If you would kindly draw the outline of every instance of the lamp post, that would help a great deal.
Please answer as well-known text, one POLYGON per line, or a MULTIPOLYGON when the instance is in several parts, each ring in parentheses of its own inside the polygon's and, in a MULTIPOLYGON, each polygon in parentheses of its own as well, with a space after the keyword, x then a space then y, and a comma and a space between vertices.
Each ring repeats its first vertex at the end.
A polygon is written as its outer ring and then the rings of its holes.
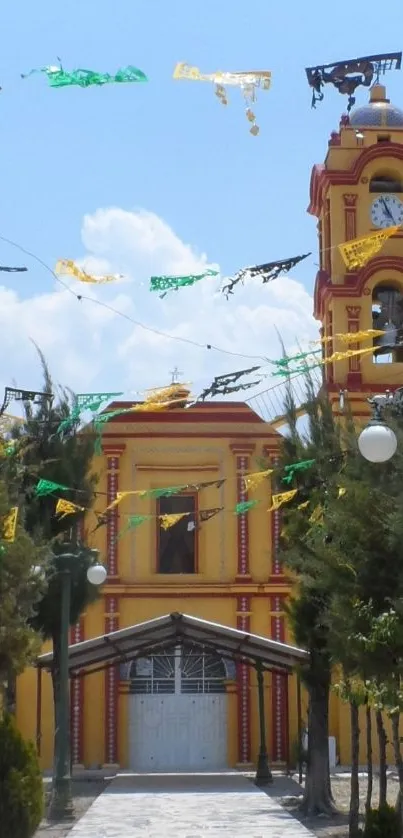
POLYGON ((389 407, 402 407, 403 388, 400 388, 392 394, 388 392, 376 395, 367 400, 373 409, 373 416, 367 426, 363 429, 358 438, 358 448, 363 457, 370 462, 375 463, 379 463, 386 462, 393 457, 397 448, 397 440, 394 431, 388 426, 384 420, 384 411, 389 407))
MULTIPOLYGON (((58 731, 54 774, 48 818, 52 820, 69 820, 73 818, 73 808, 71 787, 69 705, 70 701, 69 688, 69 637, 71 594, 71 572, 73 563, 78 560, 79 552, 73 552, 69 543, 57 556, 58 572, 61 582, 60 658, 59 681, 59 705, 56 709, 56 723, 58 731)), ((107 574, 105 567, 98 562, 99 550, 89 550, 92 555, 93 563, 87 570, 87 578, 90 583, 98 586, 105 581, 107 574)))
POLYGON ((264 694, 264 677, 262 664, 257 660, 256 665, 258 692, 260 742, 255 782, 258 787, 265 787, 272 783, 273 779, 268 760, 268 755, 266 743, 265 709, 264 694))

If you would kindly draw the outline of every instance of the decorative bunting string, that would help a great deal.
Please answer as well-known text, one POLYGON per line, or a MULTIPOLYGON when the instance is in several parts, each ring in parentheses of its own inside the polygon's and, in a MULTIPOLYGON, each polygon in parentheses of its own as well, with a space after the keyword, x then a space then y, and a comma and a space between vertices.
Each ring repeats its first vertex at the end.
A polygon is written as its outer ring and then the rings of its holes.
POLYGON ((74 427, 74 426, 80 422, 82 413, 86 411, 95 412, 100 409, 103 404, 111 399, 116 398, 122 395, 122 392, 115 392, 111 393, 95 393, 77 394, 74 407, 71 410, 69 416, 60 423, 57 430, 56 434, 62 434, 74 427))
POLYGON ((291 464, 284 467, 284 471, 286 472, 286 476, 282 480, 283 483, 291 484, 294 477, 297 472, 304 471, 312 467, 316 463, 315 459, 309 459, 311 460, 299 461, 301 462, 291 464))
POLYGON ((150 519, 151 516, 147 515, 129 515, 126 525, 120 532, 117 537, 119 539, 128 531, 135 528, 139 526, 146 521, 150 519))
POLYGON ((270 507, 269 507, 268 511, 273 511, 279 509, 282 505, 291 501, 296 495, 299 490, 295 489, 287 492, 275 494, 272 495, 272 502, 270 507))
POLYGON ((283 369, 287 369, 291 363, 302 361, 313 356, 315 358, 316 355, 320 355, 322 349, 316 350, 310 350, 305 352, 301 352, 292 356, 284 356, 277 360, 273 360, 269 362, 278 368, 283 369))
POLYGON ((56 88, 70 86, 78 86, 85 88, 92 86, 99 86, 114 83, 129 83, 148 82, 147 76, 140 70, 131 65, 128 66, 120 69, 113 75, 106 73, 101 73, 90 70, 83 69, 79 69, 68 72, 64 70, 61 66, 49 66, 39 69, 33 69, 29 73, 20 75, 24 80, 34 74, 41 73, 46 74, 50 87, 56 88))
POLYGON ((244 514, 256 506, 260 502, 257 500, 252 500, 248 501, 245 501, 237 503, 234 512, 235 515, 239 515, 244 514))
POLYGON ((392 226, 386 229, 372 233, 364 237, 354 239, 339 245, 338 247, 345 264, 348 270, 353 270, 357 268, 365 266, 369 260, 381 250, 385 241, 395 234, 401 228, 398 226, 392 226))
POLYGON ((200 522, 205 522, 209 520, 213 517, 220 512, 224 510, 224 507, 218 507, 216 508, 212 508, 204 510, 200 510, 198 513, 199 518, 200 522))
POLYGON ((177 291, 181 287, 185 287, 193 285, 203 279, 209 277, 215 277, 219 275, 219 271, 211 269, 207 269, 207 270, 198 274, 173 276, 152 276, 150 280, 150 291, 157 291, 164 292, 161 296, 162 299, 170 289, 177 291))
POLYGON ((118 398, 124 394, 121 392, 110 392, 108 393, 95 393, 77 394, 76 399, 77 405, 80 409, 80 411, 88 410, 95 413, 103 404, 111 399, 118 398))
POLYGON ((35 487, 34 492, 37 497, 44 497, 52 494, 56 491, 70 491, 69 487, 62 484, 41 478, 35 487))
POLYGON ((234 277, 228 279, 228 284, 221 289, 223 293, 228 299, 234 288, 240 281, 243 285, 246 278, 251 278, 260 277, 264 284, 273 281, 283 274, 289 273, 297 264, 312 254, 310 252, 302 255, 259 265, 251 266, 242 269, 237 272, 234 277))
POLYGON ((7 516, 3 520, 3 540, 10 542, 14 542, 16 533, 17 522, 19 509, 13 506, 7 516))
POLYGON ((313 90, 311 107, 315 108, 318 101, 322 101, 324 97, 322 88, 327 84, 332 84, 338 92, 348 96, 347 112, 349 113, 355 102, 354 92, 358 86, 370 87, 374 81, 379 80, 380 75, 393 68, 400 70, 402 53, 389 53, 373 56, 369 56, 323 65, 306 68, 306 72, 309 85, 313 90))
POLYGON ((243 384, 237 384, 238 380, 242 377, 250 374, 260 369, 260 366, 255 366, 250 368, 215 377, 211 385, 202 392, 198 399, 198 400, 203 401, 209 396, 213 397, 217 395, 225 395, 231 392, 248 388, 256 385, 259 381, 243 384), (236 384, 236 387, 230 387, 231 384, 236 384))
POLYGON ((325 344, 334 340, 338 340, 342 343, 348 344, 349 343, 359 343, 365 340, 383 336, 386 332, 383 330, 369 329, 355 332, 345 333, 336 333, 335 335, 323 337, 311 343, 314 344, 320 343, 325 344))
POLYGON ((273 469, 266 469, 266 470, 253 473, 243 476, 243 480, 244 486, 245 491, 253 490, 259 486, 269 475, 273 473, 273 469))
POLYGON ((68 515, 86 511, 84 507, 78 505, 67 500, 59 498, 57 502, 55 514, 60 517, 60 520, 68 515))
POLYGON ((12 401, 33 402, 31 403, 38 404, 45 402, 52 403, 54 397, 52 393, 38 391, 24 390, 18 388, 6 387, 2 405, 0 407, 0 416, 2 416, 12 401))
POLYGON ((162 529, 166 530, 172 527, 181 520, 185 517, 191 514, 186 512, 184 513, 178 513, 164 514, 159 516, 160 525, 162 529))
POLYGON ((226 86, 235 86, 240 88, 242 92, 247 105, 246 112, 247 119, 252 125, 249 132, 254 136, 258 134, 260 129, 256 123, 256 117, 250 106, 256 101, 257 89, 268 90, 271 84, 271 71, 222 72, 220 71, 209 74, 202 74, 197 67, 192 67, 185 63, 178 63, 174 70, 173 79, 184 79, 194 81, 206 81, 215 83, 215 94, 223 105, 228 105, 228 95, 226 90, 226 86))
POLYGON ((323 508, 321 505, 317 505, 313 511, 309 519, 309 523, 314 524, 316 524, 320 526, 323 524, 324 516, 323 508))
MULTIPOLYGON (((299 367, 293 369, 289 369, 285 367, 281 368, 272 374, 275 376, 286 376, 301 373, 306 373, 313 369, 314 369, 323 365, 347 359, 353 357, 373 353, 378 349, 375 345, 364 349, 357 350, 351 349, 341 352, 335 352, 329 357, 320 359, 314 364, 309 365, 305 364, 299 367)), ((308 356, 311 353, 307 353, 308 356)))
POLYGON ((73 260, 62 260, 57 261, 55 268, 55 273, 61 275, 69 275, 73 276, 81 282, 92 284, 104 284, 112 282, 123 277, 119 274, 113 275, 107 275, 96 277, 88 273, 83 269, 78 267, 73 260))

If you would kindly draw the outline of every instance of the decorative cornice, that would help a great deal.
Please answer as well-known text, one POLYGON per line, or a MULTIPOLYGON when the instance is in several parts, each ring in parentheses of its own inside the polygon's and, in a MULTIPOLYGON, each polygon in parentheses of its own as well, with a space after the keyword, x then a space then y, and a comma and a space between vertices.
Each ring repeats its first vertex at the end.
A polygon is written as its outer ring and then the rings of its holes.
POLYGON ((354 193, 344 193, 343 196, 344 206, 347 208, 355 208, 358 197, 358 194, 354 193))
POLYGON ((230 443, 230 449, 234 455, 249 455, 253 453, 256 447, 255 443, 242 442, 240 441, 238 442, 230 443))
POLYGON ((350 305, 346 305, 346 311, 348 315, 351 319, 359 319, 359 317, 361 310, 361 306, 350 305))
POLYGON ((102 450, 105 456, 120 456, 124 452, 126 448, 126 443, 107 444, 102 444, 102 450))
MULTIPOLYGON (((197 402, 194 406, 184 409, 176 409, 157 412, 152 410, 116 415, 110 423, 114 425, 131 424, 172 424, 185 425, 213 423, 264 424, 264 420, 245 402, 217 402, 209 403, 197 402)), ((109 405, 109 410, 130 408, 134 402, 115 401, 109 405)))
POLYGON ((330 185, 345 185, 352 186, 358 184, 361 175, 366 165, 372 161, 381 158, 394 158, 401 161, 403 160, 403 146, 397 143, 388 143, 386 147, 382 144, 375 144, 363 149, 361 153, 354 161, 350 170, 328 170, 324 164, 316 164, 312 169, 310 185, 310 202, 307 210, 311 215, 319 216, 325 195, 330 185))

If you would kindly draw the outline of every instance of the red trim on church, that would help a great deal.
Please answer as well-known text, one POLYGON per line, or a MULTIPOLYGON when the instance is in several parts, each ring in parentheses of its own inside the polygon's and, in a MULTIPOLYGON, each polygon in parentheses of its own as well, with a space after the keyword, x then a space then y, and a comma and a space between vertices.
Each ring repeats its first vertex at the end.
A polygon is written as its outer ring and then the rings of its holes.
POLYGON ((316 276, 314 296, 314 318, 322 320, 325 312, 326 307, 332 298, 342 298, 368 296, 371 294, 371 289, 365 286, 371 279, 374 274, 384 270, 393 270, 403 274, 403 257, 382 255, 373 259, 366 265, 358 271, 345 274, 343 284, 337 285, 332 284, 329 275, 326 271, 318 271, 316 276))
POLYGON ((307 212, 318 217, 321 212, 324 199, 327 191, 330 185, 356 185, 366 165, 375 159, 388 157, 403 161, 403 145, 396 143, 388 143, 386 148, 384 143, 372 145, 362 151, 358 158, 356 158, 350 171, 340 170, 327 170, 324 164, 315 165, 312 170, 310 185, 310 201, 307 212))
MULTIPOLYGON (((237 549, 238 553, 237 574, 237 581, 247 581, 250 579, 249 568, 249 513, 247 512, 237 516, 237 549)), ((255 443, 234 443, 229 446, 236 459, 237 503, 241 503, 248 500, 248 494, 244 486, 244 475, 250 471, 250 456, 253 452, 255 448, 255 443)))
MULTIPOLYGON (((362 382, 361 369, 361 356, 353 356, 348 359, 348 366, 347 387, 354 386, 360 386, 362 382)), ((361 306, 353 305, 354 306, 346 305, 347 323, 347 333, 353 333, 358 332, 360 328, 360 320, 361 306)), ((357 342, 349 344, 349 349, 354 350, 359 350, 361 345, 357 342)))
MULTIPOLYGON (((239 763, 244 764, 250 763, 251 759, 251 716, 250 711, 251 707, 250 696, 250 666, 244 663, 238 662, 236 666, 237 678, 238 712, 238 757, 239 763)), ((250 598, 246 596, 241 596, 237 598, 237 629, 247 633, 250 631, 250 598)))
POLYGON ((358 197, 358 194, 350 193, 343 194, 345 223, 345 242, 356 238, 356 205, 358 197))
MULTIPOLYGON (((104 740, 105 746, 104 757, 106 765, 114 765, 118 764, 118 710, 119 706, 118 699, 119 673, 119 666, 118 665, 105 669, 105 707, 104 730, 104 740)), ((105 598, 105 634, 119 630, 118 603, 118 598, 108 595, 105 598)))
MULTIPOLYGON (((271 759, 273 763, 279 762, 283 763, 288 761, 288 678, 285 674, 272 672, 272 750, 271 759)), ((270 635, 274 640, 285 643, 285 630, 284 597, 275 595, 270 598, 271 624, 271 630, 270 635)))

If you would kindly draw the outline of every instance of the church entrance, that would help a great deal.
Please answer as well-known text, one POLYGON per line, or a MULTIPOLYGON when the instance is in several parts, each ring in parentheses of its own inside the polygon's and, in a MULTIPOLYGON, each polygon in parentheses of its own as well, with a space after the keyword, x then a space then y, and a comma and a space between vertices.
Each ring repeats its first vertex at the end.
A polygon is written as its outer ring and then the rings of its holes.
POLYGON ((177 646, 148 657, 138 659, 132 663, 130 673, 129 717, 129 743, 130 769, 140 772, 219 770, 227 768, 227 698, 225 685, 226 669, 223 659, 218 655, 195 645, 187 646, 177 646))

